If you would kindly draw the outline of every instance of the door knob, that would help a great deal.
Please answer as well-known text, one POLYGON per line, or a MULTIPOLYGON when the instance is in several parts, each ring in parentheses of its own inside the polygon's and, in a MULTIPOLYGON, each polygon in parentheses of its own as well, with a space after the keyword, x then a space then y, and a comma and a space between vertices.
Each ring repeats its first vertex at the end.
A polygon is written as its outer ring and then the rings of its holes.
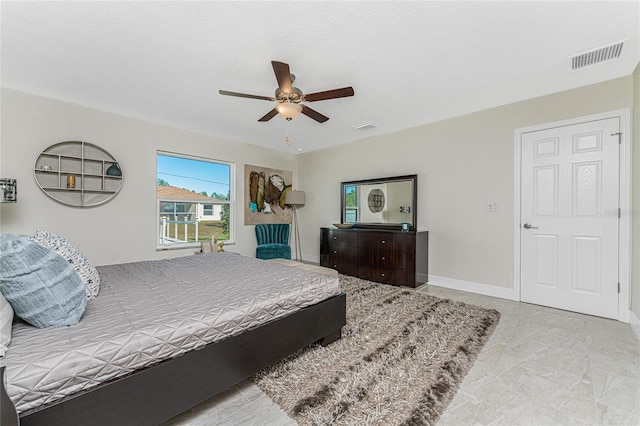
POLYGON ((526 229, 538 229, 538 227, 534 226, 530 225, 532 224, 526 223, 522 226, 526 229))

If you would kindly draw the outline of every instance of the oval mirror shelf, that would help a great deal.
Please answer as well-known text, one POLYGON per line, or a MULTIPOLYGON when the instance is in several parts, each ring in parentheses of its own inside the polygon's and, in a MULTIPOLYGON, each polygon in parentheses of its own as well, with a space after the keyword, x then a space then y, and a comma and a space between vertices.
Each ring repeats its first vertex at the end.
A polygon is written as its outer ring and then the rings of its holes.
POLYGON ((115 158, 102 148, 86 142, 78 141, 68 141, 55 144, 45 149, 38 157, 35 162, 34 171, 35 180, 44 193, 56 201, 67 205, 81 207, 91 207, 105 203, 115 197, 122 187, 123 179, 122 173, 115 158))

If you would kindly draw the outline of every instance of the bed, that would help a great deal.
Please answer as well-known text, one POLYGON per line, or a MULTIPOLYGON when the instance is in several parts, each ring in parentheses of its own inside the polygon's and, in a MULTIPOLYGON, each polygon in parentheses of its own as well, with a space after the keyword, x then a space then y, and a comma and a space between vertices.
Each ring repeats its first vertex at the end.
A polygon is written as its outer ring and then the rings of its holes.
POLYGON ((17 409, 13 411, 6 403, 1 405, 3 420, 18 412, 22 425, 157 425, 234 385, 282 358, 312 343, 328 344, 340 338, 341 328, 346 322, 346 297, 340 293, 338 278, 229 253, 218 253, 165 260, 140 262, 100 267, 100 294, 88 304, 78 325, 51 329, 39 329, 21 321, 14 322, 10 347, 0 366, 5 367, 5 382, 1 389, 3 399, 9 397, 17 409))

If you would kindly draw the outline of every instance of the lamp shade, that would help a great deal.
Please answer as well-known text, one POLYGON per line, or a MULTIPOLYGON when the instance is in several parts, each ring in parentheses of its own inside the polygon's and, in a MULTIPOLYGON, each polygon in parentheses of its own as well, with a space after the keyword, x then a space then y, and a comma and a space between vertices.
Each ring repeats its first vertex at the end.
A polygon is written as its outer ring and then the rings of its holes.
POLYGON ((303 191, 297 191, 291 190, 286 192, 285 203, 285 204, 290 205, 304 205, 305 203, 305 192, 303 191))
POLYGON ((275 108, 282 117, 289 121, 295 119, 299 114, 302 110, 302 106, 296 103, 286 101, 277 104, 275 108))

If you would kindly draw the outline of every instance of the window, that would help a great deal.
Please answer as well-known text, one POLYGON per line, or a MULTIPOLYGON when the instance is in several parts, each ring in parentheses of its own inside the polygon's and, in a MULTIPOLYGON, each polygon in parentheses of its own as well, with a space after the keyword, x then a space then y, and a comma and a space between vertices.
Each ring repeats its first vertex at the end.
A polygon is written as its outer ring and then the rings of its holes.
POLYGON ((157 211, 158 247, 165 248, 170 247, 196 245, 203 241, 209 241, 214 237, 220 241, 232 241, 232 217, 233 203, 231 195, 234 169, 233 164, 207 159, 167 153, 157 153, 157 183, 156 187, 157 211))
POLYGON ((345 223, 357 223, 359 214, 358 191, 358 186, 346 186, 344 195, 345 199, 345 223))

